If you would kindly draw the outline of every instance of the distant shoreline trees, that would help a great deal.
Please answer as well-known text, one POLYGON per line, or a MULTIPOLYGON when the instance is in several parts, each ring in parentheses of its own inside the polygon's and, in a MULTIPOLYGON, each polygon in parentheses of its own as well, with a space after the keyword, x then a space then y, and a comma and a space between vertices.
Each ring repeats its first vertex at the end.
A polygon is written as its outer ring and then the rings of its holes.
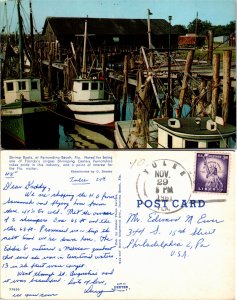
POLYGON ((208 30, 212 30, 214 36, 228 36, 231 34, 235 33, 236 27, 236 22, 234 21, 229 22, 227 25, 212 25, 212 23, 206 20, 204 21, 195 18, 195 19, 186 26, 182 25, 175 25, 173 26, 173 30, 178 34, 183 35, 189 33, 195 33, 198 35, 206 35, 208 30))

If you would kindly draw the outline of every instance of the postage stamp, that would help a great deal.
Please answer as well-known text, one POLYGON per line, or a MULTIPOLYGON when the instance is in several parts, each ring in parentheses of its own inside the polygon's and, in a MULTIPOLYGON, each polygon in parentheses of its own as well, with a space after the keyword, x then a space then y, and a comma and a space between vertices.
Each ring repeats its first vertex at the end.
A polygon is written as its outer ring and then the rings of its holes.
POLYGON ((196 162, 195 185, 195 191, 199 192, 222 193, 227 193, 228 174, 229 162, 229 155, 225 154, 205 153, 196 153, 196 162))

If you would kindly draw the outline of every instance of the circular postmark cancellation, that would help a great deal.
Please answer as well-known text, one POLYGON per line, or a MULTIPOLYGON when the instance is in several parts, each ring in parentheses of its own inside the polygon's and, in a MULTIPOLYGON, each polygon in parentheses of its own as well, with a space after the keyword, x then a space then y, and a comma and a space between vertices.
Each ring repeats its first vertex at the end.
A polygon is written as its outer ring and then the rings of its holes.
POLYGON ((229 160, 229 155, 225 154, 209 153, 197 153, 196 160, 195 186, 195 191, 198 192, 221 193, 227 193, 228 174, 229 160))
POLYGON ((179 162, 168 159, 159 159, 152 162, 152 163, 146 166, 138 176, 136 182, 136 188, 138 196, 137 203, 138 208, 146 206, 145 207, 160 213, 173 213, 185 207, 196 206, 204 206, 206 203, 195 203, 198 201, 190 200, 192 192, 192 181, 189 173, 179 162))

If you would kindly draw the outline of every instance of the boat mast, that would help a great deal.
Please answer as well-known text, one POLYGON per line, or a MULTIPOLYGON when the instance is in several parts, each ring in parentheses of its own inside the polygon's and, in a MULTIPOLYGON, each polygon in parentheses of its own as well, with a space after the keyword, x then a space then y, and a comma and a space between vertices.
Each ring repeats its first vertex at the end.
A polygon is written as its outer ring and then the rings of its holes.
POLYGON ((149 49, 150 49, 154 48, 152 47, 151 34, 151 26, 150 19, 150 15, 152 15, 151 11, 149 10, 151 9, 146 10, 148 11, 148 17, 147 21, 148 31, 148 41, 149 49))
MULTIPOLYGON (((152 86, 155 96, 157 103, 159 108, 161 108, 161 105, 159 97, 154 81, 152 75, 150 79, 151 80, 152 86)), ((141 49, 144 59, 148 72, 150 69, 150 68, 145 52, 144 48, 142 45, 141 49)))
POLYGON ((24 61, 23 44, 23 27, 21 14, 20 9, 20 4, 21 0, 17 0, 17 10, 18 14, 19 32, 19 75, 20 79, 21 79, 23 75, 24 61))
POLYGON ((168 90, 166 110, 167 117, 172 117, 170 109, 171 107, 171 24, 172 16, 169 16, 169 31, 168 48, 168 90))
POLYGON ((34 38, 33 23, 33 19, 32 6, 32 2, 31 0, 29 1, 30 13, 30 28, 31 44, 31 54, 32 58, 31 71, 34 72, 34 61, 35 57, 34 52, 34 38))
POLYGON ((82 73, 82 78, 85 78, 86 76, 86 50, 87 34, 87 17, 85 20, 84 38, 83 53, 83 58, 82 73))

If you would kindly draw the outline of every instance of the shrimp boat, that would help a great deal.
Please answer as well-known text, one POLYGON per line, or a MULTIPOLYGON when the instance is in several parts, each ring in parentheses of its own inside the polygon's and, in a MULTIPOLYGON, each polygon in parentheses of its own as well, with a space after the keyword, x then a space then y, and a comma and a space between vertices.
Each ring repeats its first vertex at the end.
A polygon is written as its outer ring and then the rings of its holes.
POLYGON ((58 125, 55 117, 52 112, 56 111, 57 105, 57 101, 53 100, 49 101, 42 101, 40 84, 40 80, 35 78, 33 79, 29 78, 21 79, 4 80, 4 85, 5 99, 2 100, 1 109, 1 132, 6 135, 6 137, 13 140, 21 148, 40 148, 48 142, 50 142, 49 147, 57 144, 58 132, 58 125))
MULTIPOLYGON (((210 117, 206 116, 204 117, 183 117, 179 118, 175 117, 167 118, 169 117, 161 118, 159 117, 150 119, 146 118, 144 119, 140 118, 139 120, 119 121, 115 122, 115 128, 114 133, 116 144, 118 148, 175 148, 183 149, 202 148, 235 148, 236 132, 236 128, 233 124, 224 123, 223 119, 218 116, 213 121, 210 117)), ((145 89, 147 84, 146 82, 145 89)))
POLYGON ((150 148, 178 148, 182 149, 203 148, 234 148, 235 144, 234 142, 236 131, 236 127, 230 124, 224 124, 222 117, 216 117, 214 121, 208 117, 201 117, 203 118, 195 117, 188 117, 186 118, 162 118, 153 120, 157 127, 157 144, 152 143, 152 141, 149 141, 147 147, 150 148))
POLYGON ((114 100, 105 99, 104 94, 104 80, 79 78, 74 80, 73 83, 72 100, 67 103, 67 105, 74 115, 75 120, 79 122, 94 125, 114 126, 114 120, 115 104, 114 100))
POLYGON ((148 133, 147 138, 136 133, 136 125, 134 120, 130 121, 119 121, 115 122, 115 130, 114 132, 116 144, 118 148, 176 148, 181 149, 204 148, 235 148, 236 127, 230 124, 224 124, 222 117, 216 117, 214 121, 207 117, 198 118, 192 117, 188 117, 186 118, 158 118, 150 119, 148 123, 148 133))
POLYGON ((67 105, 73 113, 76 121, 83 123, 92 125, 113 126, 114 124, 115 101, 110 99, 105 99, 105 82, 103 78, 98 78, 95 76, 91 77, 87 75, 86 66, 86 51, 87 29, 87 20, 85 20, 84 44, 83 51, 83 59, 82 74, 80 77, 73 80, 73 85, 71 93, 71 99, 67 103, 67 105))
POLYGON ((19 28, 19 77, 17 78, 3 80, 4 99, 1 99, 1 131, 7 141, 6 140, 6 145, 11 139, 18 148, 43 148, 47 141, 50 142, 48 146, 50 149, 52 145, 56 145, 58 137, 58 125, 56 119, 53 114, 57 107, 57 100, 42 100, 40 78, 28 77, 23 76, 24 72, 25 62, 23 42, 23 29, 20 7, 20 0, 17 0, 17 5, 19 28))

